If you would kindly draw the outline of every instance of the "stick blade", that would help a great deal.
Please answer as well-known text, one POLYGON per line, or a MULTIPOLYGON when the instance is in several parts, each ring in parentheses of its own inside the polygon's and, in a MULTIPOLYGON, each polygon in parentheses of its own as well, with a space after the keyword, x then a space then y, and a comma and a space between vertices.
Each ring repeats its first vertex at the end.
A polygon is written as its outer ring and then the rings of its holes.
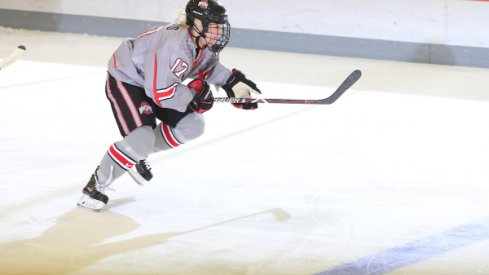
POLYGON ((27 48, 23 45, 19 45, 16 49, 13 50, 10 54, 0 61, 0 70, 4 69, 5 68, 15 62, 19 57, 25 53, 26 49, 27 48))
POLYGON ((337 99, 353 85, 359 80, 363 73, 359 70, 354 70, 342 83, 335 91, 332 95, 324 99, 318 100, 314 103, 317 104, 330 104, 334 103, 337 99))

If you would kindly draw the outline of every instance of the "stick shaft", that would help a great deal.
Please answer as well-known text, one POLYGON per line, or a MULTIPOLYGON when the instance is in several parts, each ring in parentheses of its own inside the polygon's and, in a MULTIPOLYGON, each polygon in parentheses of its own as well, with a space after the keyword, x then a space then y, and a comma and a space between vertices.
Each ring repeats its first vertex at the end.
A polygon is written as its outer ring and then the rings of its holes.
POLYGON ((214 102, 223 103, 249 103, 247 102, 256 103, 266 103, 273 104, 277 103, 286 104, 321 104, 321 105, 334 103, 341 95, 345 92, 360 78, 362 74, 360 70, 353 71, 329 97, 321 99, 283 99, 271 98, 267 99, 261 98, 258 99, 254 98, 248 98, 220 97, 214 98, 214 102))

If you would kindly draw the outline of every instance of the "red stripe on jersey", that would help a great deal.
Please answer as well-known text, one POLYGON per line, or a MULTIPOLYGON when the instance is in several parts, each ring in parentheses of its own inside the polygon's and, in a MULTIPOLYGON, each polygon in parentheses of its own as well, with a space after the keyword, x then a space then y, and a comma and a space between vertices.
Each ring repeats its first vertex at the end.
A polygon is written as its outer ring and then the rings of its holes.
POLYGON ((117 61, 116 56, 117 55, 113 54, 113 64, 114 68, 117 68, 117 61))
POLYGON ((200 78, 204 80, 212 73, 213 69, 212 67, 210 70, 204 72, 202 69, 198 69, 198 78, 200 78))
POLYGON ((168 99, 174 96, 177 84, 177 83, 174 84, 169 87, 162 89, 157 89, 158 67, 157 59, 157 55, 155 52, 153 67, 154 65, 153 78, 153 85, 152 89, 153 93, 153 99, 158 106, 163 107, 161 103, 161 99, 162 100, 168 99))
POLYGON ((124 169, 129 169, 133 167, 136 163, 136 162, 127 156, 121 151, 113 144, 109 149, 108 153, 111 158, 124 169))
POLYGON ((154 56, 153 73, 153 99, 158 106, 163 107, 158 97, 157 98, 157 93, 158 91, 156 87, 157 87, 157 79, 158 73, 157 60, 157 56, 156 52, 154 56))
POLYGON ((154 65, 153 74, 153 95, 155 103, 159 106, 162 107, 161 103, 160 102, 157 98, 156 93, 157 95, 157 74, 158 76, 157 67, 157 55, 155 52, 154 61, 153 67, 154 65))
POLYGON ((165 123, 162 123, 161 126, 161 132, 163 137, 169 146, 173 148, 180 146, 182 144, 174 137, 172 132, 170 126, 165 123))
POLYGON ((179 84, 175 83, 169 87, 155 91, 154 96, 155 100, 157 100, 159 101, 171 98, 174 96, 176 88, 179 84))

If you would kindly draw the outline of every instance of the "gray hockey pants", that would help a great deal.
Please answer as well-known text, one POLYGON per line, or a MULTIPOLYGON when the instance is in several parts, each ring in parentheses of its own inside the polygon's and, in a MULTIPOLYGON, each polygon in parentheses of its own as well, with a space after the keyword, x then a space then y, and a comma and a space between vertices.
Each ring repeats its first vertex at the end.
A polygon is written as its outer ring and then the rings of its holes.
POLYGON ((112 145, 104 156, 100 164, 97 174, 100 184, 107 187, 134 165, 138 162, 147 158, 149 154, 177 147, 189 141, 197 138, 203 134, 205 126, 205 122, 202 114, 196 113, 190 113, 180 120, 174 129, 163 123, 159 123, 155 129, 150 126, 143 126, 135 129, 120 141, 116 142, 112 145), (111 178, 110 182, 106 181, 111 178))

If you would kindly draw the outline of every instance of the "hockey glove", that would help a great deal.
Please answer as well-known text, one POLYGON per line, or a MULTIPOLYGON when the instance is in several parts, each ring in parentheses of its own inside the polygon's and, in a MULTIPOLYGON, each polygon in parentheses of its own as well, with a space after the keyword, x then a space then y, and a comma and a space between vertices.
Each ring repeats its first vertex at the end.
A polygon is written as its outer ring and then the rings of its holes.
POLYGON ((201 79, 196 79, 192 81, 187 85, 190 89, 197 91, 196 92, 195 96, 189 104, 189 108, 193 111, 199 113, 204 113, 212 108, 214 102, 214 98, 209 86, 207 82, 201 79))
MULTIPOLYGON (((225 91, 228 97, 245 98, 250 98, 252 93, 261 94, 261 91, 258 89, 256 84, 252 81, 246 78, 246 77, 240 70, 233 69, 232 74, 226 82, 222 87, 225 91)), ((247 103, 234 103, 233 105, 238 108, 250 110, 258 108, 258 104, 249 102, 247 103)))

